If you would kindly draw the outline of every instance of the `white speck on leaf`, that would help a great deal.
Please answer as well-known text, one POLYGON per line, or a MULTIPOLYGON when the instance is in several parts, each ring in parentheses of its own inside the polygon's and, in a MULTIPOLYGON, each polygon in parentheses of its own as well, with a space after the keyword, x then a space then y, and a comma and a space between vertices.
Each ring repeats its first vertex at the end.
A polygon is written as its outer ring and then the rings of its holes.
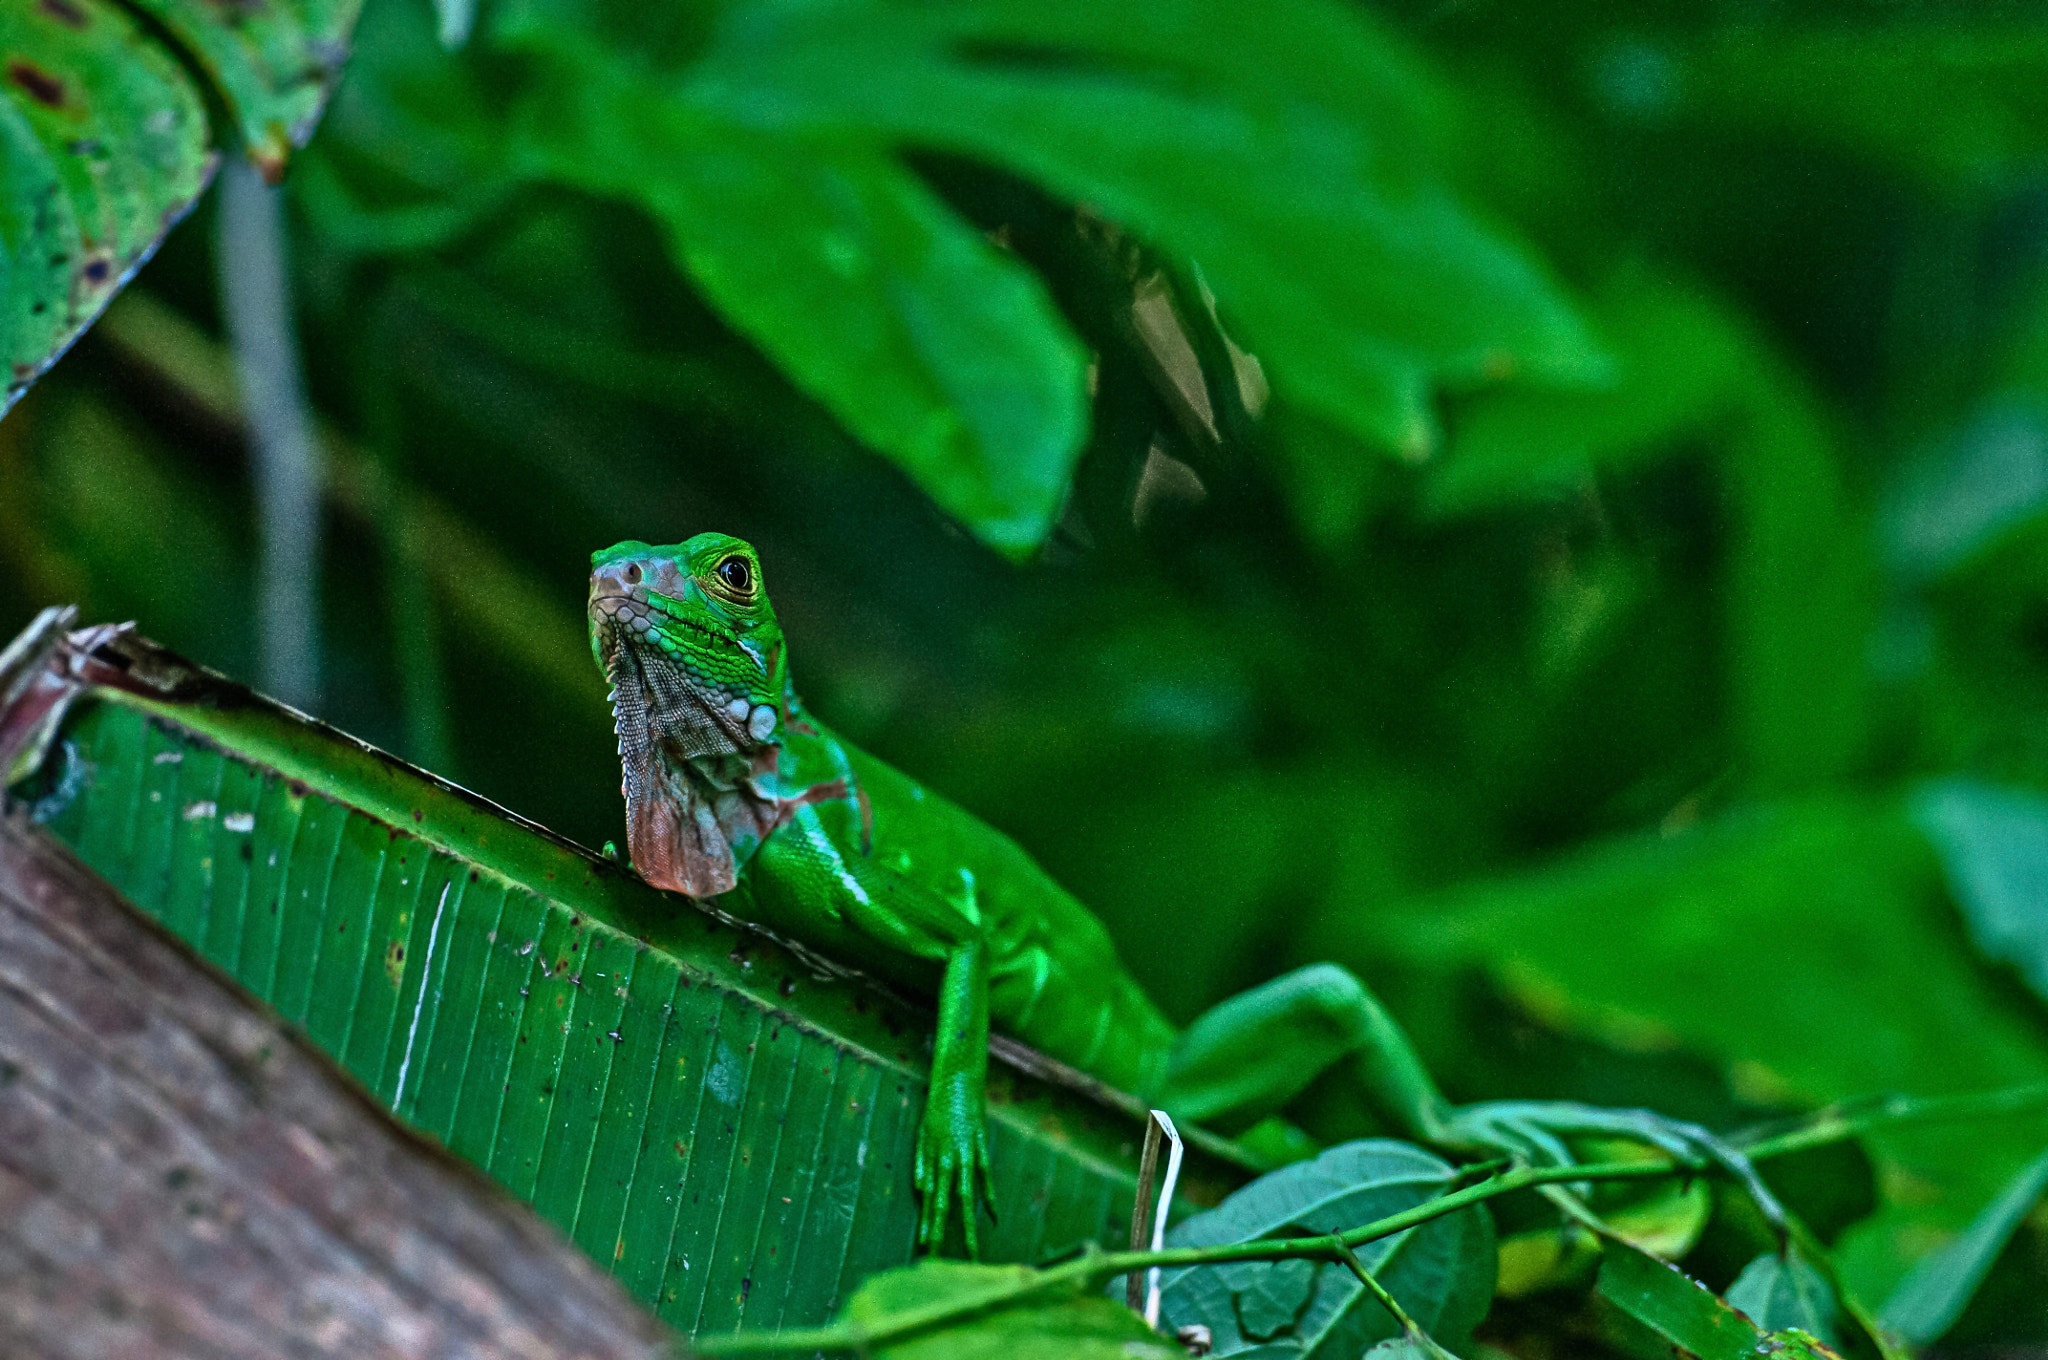
POLYGON ((744 1090, 745 1078, 736 1054, 724 1040, 719 1040, 716 1058, 706 1078, 706 1086, 715 1099, 728 1106, 737 1104, 744 1090))

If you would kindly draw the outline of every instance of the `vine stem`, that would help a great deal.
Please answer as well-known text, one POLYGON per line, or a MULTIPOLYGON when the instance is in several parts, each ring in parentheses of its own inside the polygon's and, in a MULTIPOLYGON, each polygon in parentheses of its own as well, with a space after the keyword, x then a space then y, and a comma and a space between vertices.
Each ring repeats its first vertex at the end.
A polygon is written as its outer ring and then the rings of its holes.
POLYGON ((813 1329, 696 1339, 695 1353, 706 1356, 788 1351, 864 1349, 1041 1295, 1083 1290, 1134 1271, 1247 1261, 1322 1259, 1349 1266, 1356 1247, 1404 1231, 1476 1203, 1527 1188, 1559 1182, 1597 1182, 1654 1179, 1687 1171, 1666 1159, 1520 1168, 1436 1198, 1340 1234, 1149 1251, 1093 1253, 1016 1283, 902 1312, 872 1325, 839 1324, 813 1329))
MULTIPOLYGON (((1384 1295, 1356 1257, 1355 1247, 1401 1232, 1489 1199, 1526 1189, 1576 1183, 1642 1180, 1697 1174, 1699 1169, 1664 1159, 1511 1169, 1344 1233, 1314 1237, 1262 1240, 1206 1247, 1112 1253, 1092 1252, 1014 1283, 904 1311, 871 1325, 841 1323, 810 1329, 701 1338, 693 1343, 696 1355, 715 1356, 810 1350, 829 1351, 861 1350, 1041 1296, 1097 1287, 1116 1276, 1143 1270, 1241 1262, 1317 1258, 1346 1266, 1380 1297, 1384 1295)), ((1784 1132, 1743 1142, 1747 1157, 1758 1161, 1841 1141, 1886 1124, 1990 1117, 2048 1109, 2048 1083, 1961 1096, 1932 1098, 1884 1097, 1828 1109, 1784 1132)), ((1819 1246, 1797 1225, 1792 1229, 1802 1251, 1819 1254, 1819 1246)), ((1398 1319, 1400 1308, 1384 1296, 1398 1319)))
POLYGON ((1978 1119, 2048 1110, 2048 1083, 2037 1083, 1991 1091, 1940 1097, 1880 1096, 1837 1104, 1810 1115, 1783 1133, 1736 1142, 1754 1162, 1839 1142, 1884 1125, 1978 1119))

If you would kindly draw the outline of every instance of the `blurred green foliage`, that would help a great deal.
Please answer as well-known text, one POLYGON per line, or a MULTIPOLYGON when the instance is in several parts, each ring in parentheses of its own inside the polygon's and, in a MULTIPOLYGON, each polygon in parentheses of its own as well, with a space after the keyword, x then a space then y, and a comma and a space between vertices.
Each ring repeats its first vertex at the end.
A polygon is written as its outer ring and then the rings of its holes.
MULTIPOLYGON (((1721 1125, 1881 1088, 1933 1094, 2048 1078, 2048 1009, 2028 984, 2048 938, 2045 872, 1972 815, 2040 819, 2048 757, 2048 23, 2016 3, 1435 4, 924 4, 497 0, 459 53, 440 47, 427 0, 369 0, 342 92, 290 182, 303 346, 332 461, 322 715, 589 844, 618 834, 614 741, 580 624, 587 552, 624 536, 667 542, 716 526, 760 545, 806 697, 843 730, 1013 833, 1107 920, 1133 970, 1176 1017, 1298 962, 1336 958, 1381 988, 1456 1097, 1531 1095, 1649 1105, 1721 1125), (1981 955, 1956 895, 2000 883, 1999 961, 1981 955), (1988 794, 1938 801, 1956 775, 1988 794)), ((241 431, 218 343, 206 205, 98 329, 0 425, 0 625, 67 598, 231 672, 248 673, 253 530, 241 431)), ((2048 1142, 2041 1121, 1892 1132, 1871 1141, 1879 1208, 1842 1229, 1840 1265, 1867 1300, 1964 1227, 2048 1142)), ((1760 1248, 1707 1238, 1722 1288, 1760 1248)))

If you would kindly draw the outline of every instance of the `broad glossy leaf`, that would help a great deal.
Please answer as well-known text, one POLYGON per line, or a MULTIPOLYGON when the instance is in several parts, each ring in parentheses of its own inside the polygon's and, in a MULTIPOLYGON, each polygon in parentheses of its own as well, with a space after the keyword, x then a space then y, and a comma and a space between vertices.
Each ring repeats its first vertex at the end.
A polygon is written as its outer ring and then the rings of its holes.
MULTIPOLYGON (((822 978, 798 956, 702 913, 498 808, 130 639, 119 645, 128 688, 93 689, 75 705, 32 793, 35 815, 140 906, 300 1027, 402 1119, 479 1164, 558 1225, 673 1324, 689 1332, 815 1324, 830 1316, 860 1277, 909 1260, 915 1223, 910 1151, 924 1097, 930 1019, 851 978, 822 978)), ((991 1077, 991 1147, 1000 1220, 983 1228, 984 1249, 998 1258, 1034 1260, 1125 1231, 1136 1160, 1135 1124, 998 1067, 991 1077)), ((1198 1157, 1188 1191, 1195 1203, 1217 1192, 1198 1157)))
MULTIPOLYGON (((1218 1357, 1255 1352, 1263 1356, 1347 1357, 1401 1332, 1392 1315, 1339 1264, 1295 1260, 1202 1267, 1162 1272, 1161 1319, 1169 1329, 1196 1323, 1210 1327, 1218 1357)), ((1262 1177, 1207 1213, 1191 1217, 1167 1234, 1169 1247, 1205 1246, 1282 1235, 1318 1235, 1355 1228, 1445 1192, 1456 1173, 1448 1164, 1409 1144, 1379 1139, 1348 1143, 1262 1177)), ((1491 1218, 1476 1206, 1357 1249, 1362 1263, 1426 1331, 1457 1343, 1483 1318, 1493 1291, 1496 1256, 1491 1218)))
MULTIPOLYGON (((903 149, 952 151, 1016 171, 1195 262, 1289 397, 1384 450, 1420 455, 1433 441, 1425 398, 1434 383, 1478 384, 1514 373, 1567 382, 1597 374, 1603 359, 1560 291, 1529 252, 1467 210, 1432 166, 1435 91, 1395 41, 1341 4, 1296 0, 1249 10, 1217 0, 1174 0, 1133 13, 1068 0, 927 6, 872 0, 801 6, 761 0, 727 6, 710 32, 656 43, 642 15, 559 0, 521 0, 500 10, 493 33, 551 75, 551 96, 524 136, 551 175, 646 202, 678 236, 678 252, 723 309, 851 426, 938 493, 956 476, 942 465, 934 477, 897 389, 926 388, 954 413, 925 419, 980 432, 995 418, 1040 422, 1023 440, 1034 477, 1053 448, 1070 460, 1080 433, 1050 397, 1069 362, 1019 370, 1013 395, 985 408, 968 402, 983 384, 959 385, 946 346, 979 342, 1007 365, 1073 342, 1002 274, 957 245, 907 182, 892 187, 882 167, 903 149), (869 275, 910 253, 952 270, 953 291, 931 301, 904 280, 873 311, 869 275), (916 349, 876 344, 873 332, 912 302, 928 315, 909 326, 916 349), (629 62, 589 41, 591 32, 663 53, 629 62), (789 296, 802 298, 812 329, 802 333, 779 314, 789 296), (866 360, 864 385, 839 380, 834 368, 866 360)), ((1035 544, 1058 502, 1041 495, 1027 508, 1035 544)), ((1016 452, 985 443, 969 448, 992 478, 991 464, 1016 452)), ((1002 547, 1007 526, 969 519, 970 528, 1002 547)))
POLYGON ((1951 890, 1978 948, 1989 958, 2013 965, 2038 995, 2048 999, 2048 800, 2032 792, 1958 779, 1929 785, 1915 799, 1915 816, 1940 853, 1951 890))
POLYGON ((364 0, 263 0, 259 3, 224 4, 221 0, 133 0, 195 54, 235 117, 245 150, 273 182, 282 176, 287 158, 310 137, 326 99, 338 81, 348 52, 348 38, 364 0))
POLYGON ((2004 1191, 1954 1240, 1922 1260, 1891 1295, 1881 1310, 1882 1321, 1917 1345, 1928 1345, 1940 1339, 1960 1318, 2016 1230, 2048 1191, 2048 1152, 2016 1174, 2004 1191))
POLYGON ((1834 1347, 1840 1345, 1839 1309, 1831 1286, 1816 1268, 1797 1255, 1769 1253, 1753 1259, 1726 1292, 1726 1301, 1767 1330, 1799 1329, 1834 1347))
POLYGON ((941 505, 992 546, 1011 555, 1025 555, 1048 533, 1086 432, 1085 357, 1035 276, 976 234, 896 159, 861 144, 799 142, 760 133, 666 97, 668 90, 613 58, 582 52, 560 37, 549 50, 562 72, 535 107, 524 142, 533 171, 601 193, 636 198, 652 210, 670 234, 672 248, 712 302, 864 441, 891 457, 941 505))
POLYGON ((1078 1, 985 0, 940 8, 885 0, 807 6, 766 0, 733 15, 690 77, 689 96, 763 128, 829 136, 852 131, 981 157, 1028 175, 1199 263, 1217 295, 1296 397, 1393 448, 1411 448, 1407 403, 1388 404, 1409 372, 1470 383, 1514 371, 1579 381, 1598 373, 1601 356, 1536 261, 1461 205, 1433 169, 1433 86, 1392 37, 1341 5, 1295 0, 1248 9, 1217 0, 1168 0, 1138 17, 1078 1))
POLYGON ((203 190, 213 169, 201 96, 176 59, 110 0, 17 1, 0 7, 0 255, 0 356, 8 366, 0 413, 83 331, 203 190))

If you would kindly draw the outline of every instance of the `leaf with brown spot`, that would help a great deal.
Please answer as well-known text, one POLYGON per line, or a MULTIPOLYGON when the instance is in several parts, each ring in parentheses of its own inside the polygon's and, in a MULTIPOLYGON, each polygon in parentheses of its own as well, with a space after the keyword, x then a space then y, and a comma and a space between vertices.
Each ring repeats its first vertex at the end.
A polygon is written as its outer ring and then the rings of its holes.
POLYGON ((308 138, 340 70, 361 0, 135 0, 163 29, 148 28, 113 0, 14 0, 0 7, 0 339, 8 377, 0 414, 69 346, 191 207, 208 183, 215 163, 201 81, 209 81, 234 118, 251 157, 275 180, 291 151, 308 138), (196 57, 199 72, 189 71, 164 34, 196 57))
POLYGON ((305 144, 340 76, 361 0, 134 0, 196 54, 210 81, 220 90, 239 125, 239 133, 250 157, 273 183, 280 179, 291 153, 305 144))
POLYGON ((0 412, 71 343, 204 188, 213 166, 199 91, 174 58, 119 9, 101 0, 46 0, 35 6, 0 6, 0 51, 5 53, 5 81, 0 83, 0 337, 10 377, 0 412))

